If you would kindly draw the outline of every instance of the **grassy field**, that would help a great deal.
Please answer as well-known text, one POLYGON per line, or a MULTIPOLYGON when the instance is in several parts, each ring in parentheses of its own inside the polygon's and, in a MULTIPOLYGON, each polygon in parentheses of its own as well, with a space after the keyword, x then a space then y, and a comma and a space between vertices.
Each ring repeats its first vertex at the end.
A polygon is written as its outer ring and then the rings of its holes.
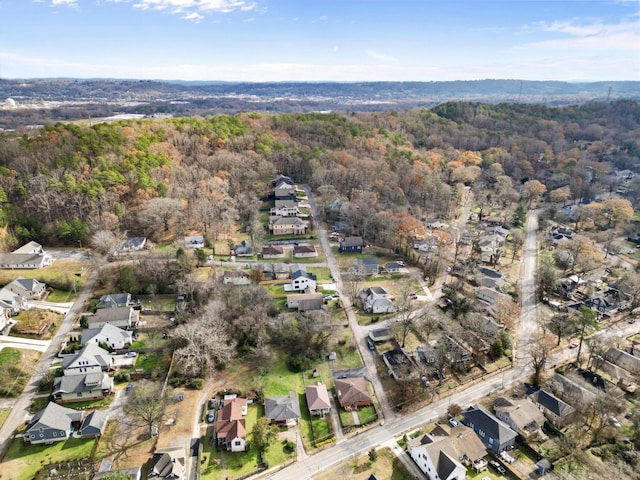
POLYGON ((7 347, 0 351, 0 396, 15 397, 21 394, 40 357, 41 353, 33 350, 23 350, 7 347))
POLYGON ((63 282, 69 284, 75 281, 77 292, 82 286, 84 277, 88 272, 88 263, 75 260, 56 260, 50 265, 40 269, 0 270, 0 284, 5 285, 9 283, 19 276, 27 278, 34 278, 49 285, 57 285, 63 282))
POLYGON ((52 445, 25 445, 21 438, 16 438, 11 443, 7 451, 5 459, 0 466, 2 480, 31 480, 44 464, 58 463, 87 458, 90 457, 96 439, 82 439, 70 438, 64 442, 57 442, 52 445))
POLYGON ((14 364, 18 363, 20 359, 22 354, 20 350, 11 347, 7 347, 0 351, 0 367, 10 364, 14 364))
POLYGON ((5 409, 0 409, 0 429, 11 411, 11 408, 3 408, 5 409))
POLYGON ((375 474, 379 479, 392 480, 413 480, 413 476, 408 472, 400 460, 394 456, 389 448, 378 449, 378 456, 376 462, 371 462, 366 454, 353 458, 353 457, 319 474, 312 477, 315 480, 333 480, 337 478, 344 480, 366 480, 371 474, 375 474))
POLYGON ((53 289, 52 290, 47 297, 46 301, 50 302, 61 303, 74 302, 78 294, 72 291, 68 291, 53 289))

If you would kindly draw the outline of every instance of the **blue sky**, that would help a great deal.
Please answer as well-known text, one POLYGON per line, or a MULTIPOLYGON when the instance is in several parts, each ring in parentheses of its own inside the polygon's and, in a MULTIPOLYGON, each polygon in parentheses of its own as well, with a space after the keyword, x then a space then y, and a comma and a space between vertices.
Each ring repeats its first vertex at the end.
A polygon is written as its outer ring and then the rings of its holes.
POLYGON ((39 78, 52 77, 254 81, 410 81, 469 80, 492 78, 580 81, 617 80, 640 80, 640 0, 295 0, 0 0, 0 78, 39 78))

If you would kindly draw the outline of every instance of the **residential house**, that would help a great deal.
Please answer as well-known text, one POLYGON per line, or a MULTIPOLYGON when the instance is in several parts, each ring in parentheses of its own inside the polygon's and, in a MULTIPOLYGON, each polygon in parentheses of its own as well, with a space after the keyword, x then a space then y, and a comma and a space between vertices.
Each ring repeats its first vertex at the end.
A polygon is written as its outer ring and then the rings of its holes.
POLYGON ((277 174, 274 178, 272 182, 272 186, 274 186, 274 187, 283 183, 290 184, 288 185, 292 185, 294 184, 292 179, 288 176, 286 176, 282 174, 277 174))
POLYGON ((0 309, 10 312, 12 314, 18 314, 20 311, 27 310, 28 306, 27 298, 24 297, 5 288, 1 288, 0 291, 0 309))
POLYGON ((269 418, 272 423, 290 426, 296 424, 301 415, 298 398, 295 392, 290 392, 288 396, 268 397, 265 400, 265 417, 269 418))
POLYGON ((66 441, 71 435, 72 429, 72 425, 79 425, 81 421, 83 412, 60 406, 51 401, 45 408, 36 413, 28 424, 23 434, 24 441, 33 444, 49 444, 60 441, 66 441))
POLYGON ((355 264, 357 272, 362 275, 377 275, 379 272, 379 264, 377 258, 358 258, 355 264))
POLYGON ((240 257, 249 257, 253 255, 253 250, 249 244, 244 240, 238 245, 233 246, 231 250, 231 254, 240 257))
POLYGON ((511 302, 512 300, 511 296, 501 293, 494 289, 486 287, 480 287, 476 289, 476 297, 491 305, 498 304, 502 302, 511 302))
POLYGON ((185 248, 204 248, 205 244, 203 235, 194 235, 192 236, 185 236, 184 239, 185 248))
POLYGON ((83 329, 81 337, 81 343, 86 345, 90 343, 101 344, 105 344, 109 347, 115 350, 121 350, 130 346, 133 342, 132 332, 117 327, 108 323, 99 328, 93 329, 83 329))
POLYGON ((64 375, 75 375, 91 373, 98 373, 109 370, 114 366, 114 361, 111 355, 105 350, 94 343, 89 343, 81 349, 73 354, 63 356, 63 361, 62 366, 64 375))
POLYGON ((224 285, 234 285, 239 286, 250 285, 251 283, 250 273, 244 270, 237 269, 235 270, 230 270, 224 271, 222 280, 224 285))
POLYGON ((495 453, 499 453, 513 445, 518 434, 505 423, 496 417, 479 405, 474 405, 463 411, 463 418, 462 423, 473 429, 482 441, 495 453))
POLYGON ((280 246, 274 245, 267 245, 262 248, 261 254, 262 258, 266 259, 277 258, 284 258, 285 256, 284 248, 280 246))
POLYGON ((131 237, 126 239, 121 246, 120 250, 123 252, 129 252, 142 250, 146 246, 147 242, 146 237, 131 237))
POLYGON ((310 245, 295 245, 293 249, 293 258, 300 258, 317 257, 318 255, 317 251, 314 245, 310 245))
POLYGON ((105 372, 113 366, 113 359, 105 350, 94 343, 90 343, 74 354, 63 356, 63 376, 55 379, 52 395, 55 401, 63 403, 70 402, 91 400, 104 398, 113 392, 113 379, 105 372))
POLYGON ((458 341, 452 337, 448 335, 443 335, 440 340, 445 346, 445 350, 450 354, 452 363, 457 364, 461 364, 470 362, 472 358, 472 353, 468 350, 458 341))
POLYGON ((273 195, 276 200, 291 200, 296 201, 296 194, 295 187, 285 181, 283 181, 274 186, 273 195))
POLYGON ((503 274, 496 270, 484 267, 482 267, 477 270, 475 277, 475 280, 478 285, 494 289, 498 289, 502 288, 506 284, 506 280, 503 274))
POLYGON ((395 262, 387 262, 384 267, 386 272, 389 273, 398 273, 402 267, 399 263, 395 262))
POLYGON ((409 453, 412 459, 424 474, 431 480, 466 480, 466 468, 458 459, 459 456, 448 437, 433 437, 429 435, 423 435, 422 437, 418 437, 409 441, 409 453))
POLYGON ((584 300, 584 304, 597 311, 599 315, 609 317, 626 308, 630 305, 629 296, 621 292, 618 289, 609 287, 602 293, 584 300))
POLYGON ((640 357, 635 356, 617 348, 610 348, 605 354, 605 358, 609 361, 635 375, 640 375, 640 357))
POLYGON ((484 457, 488 454, 485 446, 472 429, 459 422, 455 427, 448 424, 437 424, 435 428, 428 434, 432 437, 449 437, 454 449, 458 455, 458 460, 466 466, 473 466, 476 471, 480 471, 486 467, 487 463, 484 457))
POLYGON ((496 417, 506 423, 506 424, 525 438, 529 438, 541 431, 543 425, 545 420, 544 414, 536 407, 536 405, 527 399, 510 399, 503 397, 498 397, 494 402, 493 407, 496 417))
POLYGON ((339 246, 339 253, 361 253, 364 245, 362 237, 357 236, 353 236, 340 239, 339 246))
POLYGON ((169 448, 156 450, 149 464, 148 479, 186 480, 186 453, 184 448, 176 447, 178 448, 169 448))
POLYGON ((364 310, 369 313, 391 313, 395 311, 395 307, 392 300, 390 298, 389 292, 383 287, 377 286, 364 288, 359 294, 359 299, 362 301, 364 310))
POLYGON ((291 284, 284 285, 284 289, 286 292, 291 291, 302 291, 315 292, 317 284, 317 279, 316 275, 307 272, 305 268, 300 265, 298 268, 292 269, 291 278, 291 284))
POLYGON ((101 296, 97 305, 97 309, 103 308, 107 308, 126 307, 132 304, 132 299, 131 294, 127 293, 119 293, 115 294, 109 294, 101 296))
POLYGON ((291 216, 296 216, 300 214, 299 205, 295 200, 287 199, 280 200, 276 198, 274 208, 270 208, 270 214, 280 216, 286 217, 291 216))
POLYGON ((324 301, 322 293, 304 293, 302 294, 297 294, 287 295, 286 300, 287 304, 287 308, 296 308, 300 312, 319 310, 323 309, 324 301))
POLYGON ((95 410, 85 416, 80 427, 79 431, 81 438, 96 438, 102 435, 107 421, 107 416, 106 412, 95 410))
POLYGON ((360 407, 363 407, 371 405, 371 396, 369 392, 367 380, 363 377, 354 377, 350 378, 335 379, 334 384, 336 395, 340 406, 347 411, 356 410, 360 407))
POLYGON ((312 416, 323 416, 329 413, 331 408, 330 398, 329 397, 326 386, 320 382, 316 382, 314 385, 306 386, 305 389, 306 398, 309 411, 312 416))
POLYGON ((217 445, 224 446, 228 450, 234 452, 244 451, 246 448, 246 422, 243 417, 247 415, 247 400, 243 398, 234 398, 226 400, 223 407, 218 415, 215 430, 217 445))
POLYGON ((289 217, 271 216, 269 219, 269 231, 274 235, 287 235, 291 234, 302 235, 306 233, 308 222, 304 221, 297 217, 289 217))
POLYGON ((487 233, 490 235, 498 235, 506 239, 510 233, 509 230, 501 226, 494 226, 489 229, 487 233))
POLYGON ((128 306, 126 307, 119 307, 98 309, 95 314, 87 316, 89 328, 99 328, 108 323, 117 327, 125 329, 129 329, 135 327, 139 319, 139 311, 134 309, 133 307, 128 306))
POLYGON ((35 269, 42 268, 49 265, 53 262, 53 258, 43 250, 42 246, 36 242, 32 241, 10 253, 6 253, 0 254, 0 268, 5 269, 35 269))
POLYGON ((142 467, 132 467, 126 468, 106 471, 101 471, 94 474, 91 480, 101 480, 105 477, 113 475, 119 475, 118 479, 119 478, 125 478, 128 480, 141 480, 141 475, 142 467))
POLYGON ((13 293, 30 300, 42 298, 46 291, 46 284, 35 279, 31 278, 18 277, 4 287, 13 293))
POLYGON ((571 422, 575 414, 575 408, 566 403, 549 391, 544 389, 540 389, 527 396, 541 411, 546 418, 554 425, 559 428, 562 428, 571 422))

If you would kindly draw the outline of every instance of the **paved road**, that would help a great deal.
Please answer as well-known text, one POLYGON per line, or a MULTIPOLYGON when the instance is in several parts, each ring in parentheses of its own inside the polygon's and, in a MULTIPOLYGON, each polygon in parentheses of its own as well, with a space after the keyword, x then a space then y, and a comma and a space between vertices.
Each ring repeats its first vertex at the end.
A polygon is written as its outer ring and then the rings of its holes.
POLYGON ((12 437, 13 433, 18 427, 24 423, 29 414, 28 408, 34 395, 37 393, 39 381, 47 374, 50 369, 52 363, 60 349, 62 343, 73 325, 74 321, 83 309, 84 304, 90 297, 98 275, 94 272, 89 277, 73 305, 68 311, 55 336, 50 342, 49 346, 41 357, 30 380, 24 390, 21 396, 17 398, 10 413, 0 431, 0 452, 4 451, 12 437))
POLYGON ((534 210, 529 212, 525 229, 526 236, 521 274, 521 314, 516 337, 514 356, 516 366, 521 366, 529 361, 527 353, 528 348, 534 341, 539 329, 537 314, 536 281, 537 255, 537 240, 538 218, 539 212, 534 210))
POLYGON ((9 347, 18 349, 37 350, 35 351, 45 352, 50 345, 51 341, 45 341, 0 335, 0 351, 5 348, 9 347))
POLYGON ((330 246, 327 233, 317 212, 315 201, 310 191, 309 187, 305 185, 304 188, 308 198, 316 228, 318 237, 325 254, 327 265, 336 283, 336 289, 338 293, 359 351, 365 365, 367 376, 371 383, 378 401, 382 416, 387 420, 395 418, 395 413, 389 404, 385 391, 377 375, 376 362, 376 358, 368 349, 366 345, 366 340, 367 332, 358 323, 356 314, 349 298, 344 293, 339 267, 330 246))

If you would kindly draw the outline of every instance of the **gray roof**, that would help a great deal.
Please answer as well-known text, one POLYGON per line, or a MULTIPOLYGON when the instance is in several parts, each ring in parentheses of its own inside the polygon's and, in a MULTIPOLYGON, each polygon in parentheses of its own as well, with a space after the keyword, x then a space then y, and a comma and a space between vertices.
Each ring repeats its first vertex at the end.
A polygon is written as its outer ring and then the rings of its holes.
POLYGON ((341 240, 340 245, 342 247, 354 247, 363 246, 363 241, 362 237, 356 236, 354 237, 347 237, 341 240))
POLYGON ((110 294, 101 296, 97 305, 98 308, 115 307, 124 306, 128 305, 131 301, 131 295, 128 293, 118 293, 116 294, 110 294))
POLYGON ((97 410, 95 410, 86 416, 81 425, 80 430, 81 435, 92 435, 102 433, 102 432, 107 420, 107 413, 97 410))
POLYGON ((123 321, 131 319, 134 311, 132 307, 128 306, 121 306, 123 307, 106 308, 102 309, 98 309, 94 315, 89 317, 89 323, 104 322, 110 322, 123 321))
POLYGON ((63 369, 76 368, 95 366, 106 367, 111 365, 111 358, 108 352, 95 344, 88 344, 73 355, 68 355, 63 358, 63 369))
POLYGON ((290 392, 289 396, 269 397, 265 399, 265 416, 274 421, 283 421, 300 418, 301 415, 300 408, 297 396, 294 392, 290 392))
POLYGON ((32 278, 16 277, 13 281, 9 283, 6 287, 16 287, 30 293, 41 290, 45 285, 44 283, 37 280, 37 279, 32 278))
POLYGON ((530 395, 536 402, 544 407, 558 417, 563 417, 569 415, 575 411, 574 407, 573 407, 546 390, 541 389, 530 395))
POLYGON ((77 375, 66 375, 61 377, 57 377, 54 384, 53 395, 60 394, 79 393, 97 390, 110 390, 113 386, 113 378, 102 372, 97 373, 93 373, 77 375))
POLYGON ((486 435, 496 441, 501 445, 516 437, 517 433, 506 424, 493 415, 481 406, 476 404, 463 412, 464 419, 463 423, 467 424, 472 423, 479 429, 485 432, 486 435))
POLYGON ((69 408, 63 407, 51 401, 44 409, 35 414, 25 430, 27 432, 35 427, 40 429, 40 427, 68 431, 72 421, 79 421, 82 417, 82 412, 77 411, 69 408))
POLYGON ((100 336, 111 339, 118 339, 125 342, 132 340, 132 333, 115 326, 108 323, 99 328, 93 329, 83 329, 81 337, 81 343, 86 344, 90 343, 95 337, 100 336))

